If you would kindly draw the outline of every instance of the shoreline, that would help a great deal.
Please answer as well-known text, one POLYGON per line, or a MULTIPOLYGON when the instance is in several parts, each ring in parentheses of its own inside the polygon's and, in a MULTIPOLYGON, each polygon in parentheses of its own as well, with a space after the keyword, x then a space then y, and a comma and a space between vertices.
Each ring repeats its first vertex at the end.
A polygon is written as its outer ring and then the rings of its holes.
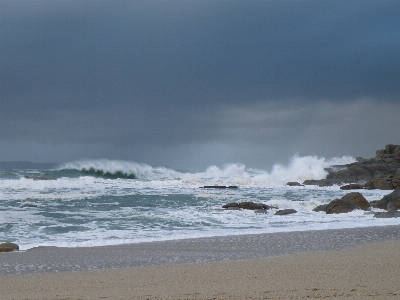
POLYGON ((313 299, 328 298, 353 300, 358 299, 398 299, 400 295, 400 287, 398 283, 398 275, 400 271, 400 240, 370 242, 354 245, 347 249, 297 253, 280 256, 236 261, 196 263, 143 266, 127 268, 85 271, 0 276, 0 300, 23 299, 37 300, 42 299, 150 299, 154 300, 169 299, 203 299, 313 299))
POLYGON ((334 250, 345 250, 359 245, 376 242, 400 241, 400 225, 392 225, 357 228, 333 229, 255 234, 196 238, 107 246, 67 248, 57 247, 39 247, 28 250, 0 254, 0 276, 5 275, 46 273, 47 272, 83 271, 155 266, 178 264, 203 263, 231 261, 241 261, 274 257, 297 254, 307 252, 316 252, 334 250))

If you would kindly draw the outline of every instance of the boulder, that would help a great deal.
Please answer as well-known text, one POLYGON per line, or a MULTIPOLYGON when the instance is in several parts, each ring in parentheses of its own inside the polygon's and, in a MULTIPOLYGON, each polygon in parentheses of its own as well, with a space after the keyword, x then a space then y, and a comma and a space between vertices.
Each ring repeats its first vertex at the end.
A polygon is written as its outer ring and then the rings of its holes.
POLYGON ((357 192, 354 192, 347 194, 340 199, 346 201, 347 201, 355 205, 364 210, 370 210, 371 206, 370 204, 361 193, 357 192))
POLYGON ((19 250, 19 246, 16 244, 8 242, 4 243, 0 243, 0 252, 10 252, 14 251, 19 250))
POLYGON ((373 202, 373 207, 392 211, 396 211, 400 209, 400 190, 394 190, 394 191, 387 195, 382 198, 381 200, 373 202))
POLYGON ((351 202, 340 199, 335 199, 328 204, 325 210, 327 214, 332 214, 347 213, 359 208, 359 207, 351 203, 351 202))
POLYGON ((312 210, 316 212, 323 211, 328 214, 339 213, 346 213, 352 211, 356 209, 370 210, 371 206, 370 204, 361 193, 357 192, 352 192, 345 195, 340 199, 336 199, 332 201, 328 204, 320 205, 312 210))
POLYGON ((367 188, 374 189, 389 190, 393 189, 393 188, 390 183, 390 180, 384 179, 376 179, 366 183, 365 187, 366 186, 367 188))
POLYGON ((276 211, 274 215, 287 215, 291 214, 296 213, 298 212, 294 209, 285 209, 281 210, 278 210, 277 213, 276 211))
POLYGON ((394 190, 395 189, 400 189, 400 174, 397 174, 397 171, 395 175, 391 180, 391 184, 394 190))

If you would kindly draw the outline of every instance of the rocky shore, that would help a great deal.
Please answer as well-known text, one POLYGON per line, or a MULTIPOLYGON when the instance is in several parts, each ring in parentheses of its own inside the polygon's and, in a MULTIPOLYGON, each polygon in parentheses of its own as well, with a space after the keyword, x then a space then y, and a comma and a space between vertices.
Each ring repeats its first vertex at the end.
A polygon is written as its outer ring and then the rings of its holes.
POLYGON ((336 165, 326 169, 328 173, 326 179, 316 180, 307 180, 303 182, 303 185, 310 185, 327 186, 348 184, 341 187, 343 189, 378 189, 387 190, 400 189, 400 145, 389 144, 382 150, 377 150, 375 158, 366 159, 359 157, 356 158, 357 161, 353 163, 344 165, 336 165))

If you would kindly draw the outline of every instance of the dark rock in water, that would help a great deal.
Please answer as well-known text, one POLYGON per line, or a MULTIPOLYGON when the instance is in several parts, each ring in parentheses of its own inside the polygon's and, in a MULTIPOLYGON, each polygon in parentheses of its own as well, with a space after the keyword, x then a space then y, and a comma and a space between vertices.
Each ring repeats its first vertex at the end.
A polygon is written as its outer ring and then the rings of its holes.
POLYGON ((384 150, 377 150, 375 158, 363 159, 359 158, 358 161, 350 164, 333 166, 325 170, 328 172, 326 179, 316 180, 308 180, 302 183, 306 185, 330 186, 335 184, 354 183, 363 183, 367 182, 365 188, 390 189, 400 189, 400 162, 400 145, 396 145, 388 144, 384 150), (387 176, 395 175, 391 178, 387 176))
POLYGON ((400 217, 400 213, 399 211, 396 211, 392 212, 375 212, 374 215, 375 218, 396 218, 400 217))
POLYGON ((322 204, 324 205, 320 205, 314 208, 313 211, 315 212, 319 212, 321 211, 326 212, 326 207, 327 209, 328 204, 322 204))
POLYGON ((298 212, 294 209, 285 209, 283 210, 279 210, 273 215, 287 215, 296 213, 298 212))
POLYGON ((328 214, 339 213, 346 213, 352 211, 356 209, 370 210, 371 206, 369 202, 365 198, 363 195, 358 192, 354 192, 347 194, 340 199, 336 199, 325 205, 320 205, 312 210, 316 212, 323 211, 328 214))
POLYGON ((225 209, 232 208, 238 208, 239 210, 239 203, 229 203, 224 205, 221 207, 225 209))
POLYGON ((332 214, 347 213, 359 208, 359 207, 347 201, 340 199, 335 199, 328 204, 325 210, 327 214, 332 214))
POLYGON ((325 186, 333 186, 335 184, 339 184, 343 183, 339 180, 329 180, 327 179, 315 180, 311 179, 313 180, 305 180, 303 183, 303 185, 310 185, 325 186))
POLYGON ((341 186, 340 189, 343 190, 347 190, 362 189, 364 188, 364 186, 359 184, 349 184, 347 185, 341 186))
POLYGON ((229 203, 222 206, 222 208, 230 210, 246 209, 251 210, 267 210, 273 207, 271 207, 265 204, 260 203, 248 202, 242 202, 240 203, 229 203))
POLYGON ((298 182, 288 182, 287 185, 290 186, 304 186, 304 185, 298 182))
POLYGON ((256 210, 263 209, 269 209, 269 206, 261 203, 247 202, 241 202, 240 204, 239 202, 239 207, 242 209, 256 210))
POLYGON ((393 192, 383 197, 381 200, 371 203, 373 207, 392 211, 396 211, 400 209, 400 190, 394 190, 393 192))
POLYGON ((357 192, 354 192, 347 194, 340 199, 346 201, 347 201, 355 205, 364 210, 370 210, 371 206, 370 204, 361 193, 357 192))
POLYGON ((19 246, 16 244, 7 242, 5 243, 1 243, 0 246, 0 252, 10 252, 14 251, 19 250, 19 246))
POLYGON ((210 188, 217 189, 236 189, 239 187, 237 186, 220 186, 216 185, 214 186, 204 186, 199 188, 201 188, 212 189, 210 188))

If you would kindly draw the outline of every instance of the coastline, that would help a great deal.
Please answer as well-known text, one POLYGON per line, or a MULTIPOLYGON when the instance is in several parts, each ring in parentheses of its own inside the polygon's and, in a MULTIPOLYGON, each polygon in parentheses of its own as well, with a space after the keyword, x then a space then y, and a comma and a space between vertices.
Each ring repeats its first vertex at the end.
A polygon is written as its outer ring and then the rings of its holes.
POLYGON ((336 229, 329 229, 309 231, 298 231, 270 233, 210 237, 131 244, 108 246, 67 248, 59 247, 38 247, 27 250, 0 254, 0 275, 29 274, 48 272, 83 271, 137 267, 156 266, 174 264, 203 263, 246 260, 282 256, 307 252, 311 252, 348 249, 358 245, 375 242, 400 241, 400 225, 336 229))
POLYGON ((277 256, 235 261, 158 265, 74 272, 67 272, 0 276, 0 300, 23 299, 147 299, 211 299, 318 299, 322 298, 349 299, 398 299, 400 295, 400 287, 398 283, 398 275, 400 271, 400 239, 388 241, 370 241, 339 250, 303 252, 277 256))

